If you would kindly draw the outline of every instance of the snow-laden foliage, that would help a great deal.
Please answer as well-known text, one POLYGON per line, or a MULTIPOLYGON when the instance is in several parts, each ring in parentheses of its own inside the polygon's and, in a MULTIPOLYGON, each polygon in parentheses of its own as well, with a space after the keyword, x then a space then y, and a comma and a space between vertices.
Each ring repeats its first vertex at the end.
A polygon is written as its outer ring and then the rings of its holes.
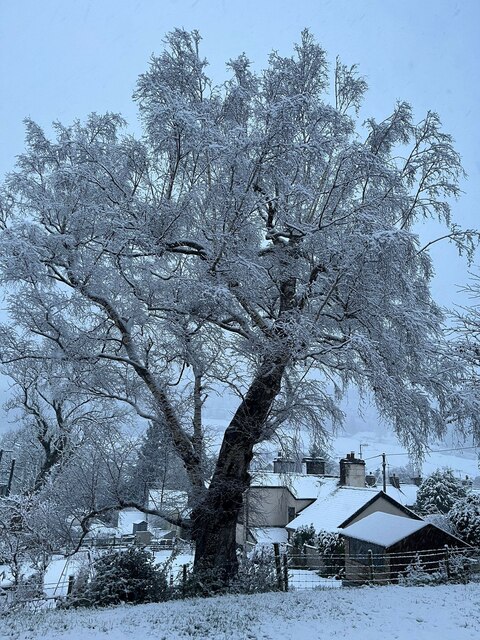
POLYGON ((325 555, 340 555, 344 553, 344 545, 342 536, 338 533, 320 530, 317 535, 316 545, 320 552, 325 555))
POLYGON ((293 548, 292 556, 295 563, 302 564, 304 548, 304 544, 316 548, 320 557, 319 560, 320 572, 322 576, 334 576, 344 569, 345 563, 345 559, 344 555, 345 551, 344 542, 341 534, 324 530, 316 531, 313 525, 303 525, 293 533, 291 541, 293 548))
POLYGON ((216 87, 207 76, 198 33, 176 30, 167 36, 164 52, 152 58, 149 69, 140 76, 135 96, 144 130, 140 140, 126 133, 123 119, 117 114, 91 115, 85 123, 55 124, 53 140, 34 122, 26 120, 26 150, 7 179, 1 196, 0 277, 8 292, 7 303, 21 353, 3 355, 4 365, 41 358, 68 370, 69 381, 89 396, 127 404, 143 418, 165 424, 191 485, 192 534, 197 544, 197 565, 236 568, 234 532, 254 448, 284 426, 309 426, 321 432, 327 420, 341 422, 340 398, 350 383, 372 392, 378 408, 408 448, 420 455, 431 432, 441 436, 459 368, 443 342, 441 311, 430 296, 431 263, 427 246, 420 246, 415 224, 431 217, 447 226, 446 235, 470 257, 475 234, 459 230, 451 220, 450 204, 459 191, 460 159, 434 111, 416 121, 409 105, 400 101, 388 117, 359 122, 357 112, 367 85, 354 69, 338 63, 332 81, 325 53, 306 30, 290 58, 273 51, 264 72, 255 74, 245 54, 229 62, 229 79, 216 87), (205 484, 205 411, 216 394, 235 394, 239 402, 227 427, 208 490, 205 484), (330 83, 335 85, 335 102, 329 103, 330 83))
POLYGON ((147 498, 147 492, 151 487, 160 490, 166 489, 185 490, 189 487, 184 469, 172 443, 169 432, 159 421, 150 423, 142 440, 138 452, 138 456, 132 470, 131 494, 141 503, 145 503, 147 498))
POLYGON ((464 418, 467 417, 466 423, 469 424, 468 416, 480 414, 480 323, 480 277, 477 263, 475 272, 470 274, 470 280, 463 290, 464 295, 469 299, 468 307, 456 310, 453 314, 454 325, 453 334, 454 338, 453 345, 453 354, 463 364, 461 383, 458 387, 457 392, 453 398, 453 413, 460 418, 460 424, 465 423, 464 418))
POLYGON ((167 579, 163 568, 155 564, 153 554, 141 548, 132 547, 124 551, 120 551, 105 553, 96 560, 93 567, 93 575, 88 579, 81 578, 68 604, 75 606, 110 606, 122 603, 138 604, 150 602, 157 602, 166 599, 168 591, 167 579))
POLYGON ((316 547, 321 554, 338 554, 343 553, 343 547, 341 535, 339 533, 322 530, 317 532, 312 524, 298 527, 293 534, 291 540, 291 544, 300 550, 305 544, 316 547))
POLYGON ((444 566, 440 566, 433 569, 425 565, 418 553, 415 558, 407 567, 404 573, 399 576, 398 580, 400 585, 407 586, 420 586, 440 584, 447 582, 447 576, 444 566))
POLYGON ((480 547, 480 494, 472 492, 460 499, 455 501, 448 514, 448 518, 456 533, 459 537, 475 547, 480 547))
POLYGON ((293 534, 291 540, 291 544, 298 549, 300 549, 306 544, 314 546, 317 539, 317 535, 314 527, 312 523, 311 525, 304 525, 296 529, 293 534))
MULTIPOLYGON (((51 526, 51 520, 55 510, 55 505, 50 501, 38 501, 30 497, 16 496, 0 498, 0 563, 7 571, 0 572, 3 576, 8 575, 11 582, 15 601, 24 602, 37 595, 42 582, 45 569, 49 561, 49 557, 58 541, 51 526)), ((0 602, 1 612, 4 602, 0 602)))
POLYGON ((456 501, 466 495, 466 490, 461 480, 455 477, 451 469, 439 469, 423 480, 419 488, 415 507, 418 512, 423 514, 448 513, 456 501))

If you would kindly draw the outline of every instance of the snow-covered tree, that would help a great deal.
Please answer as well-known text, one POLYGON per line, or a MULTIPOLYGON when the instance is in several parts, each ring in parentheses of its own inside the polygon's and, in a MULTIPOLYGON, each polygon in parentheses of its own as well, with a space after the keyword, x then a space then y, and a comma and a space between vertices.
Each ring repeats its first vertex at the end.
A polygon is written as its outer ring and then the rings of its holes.
POLYGON ((58 542, 50 525, 52 515, 54 511, 54 505, 47 500, 39 501, 32 497, 18 496, 0 498, 0 563, 8 568, 15 590, 21 590, 23 586, 28 587, 29 579, 33 572, 41 576, 45 570, 55 546, 58 542))
POLYGON ((37 124, 27 120, 27 149, 5 183, 1 204, 0 273, 8 294, 9 313, 18 333, 35 334, 48 360, 68 363, 77 387, 129 405, 143 418, 164 423, 189 479, 196 572, 213 569, 226 580, 236 572, 235 531, 255 447, 285 424, 313 426, 319 432, 326 420, 341 421, 338 400, 351 383, 371 391, 381 414, 392 423, 400 439, 410 450, 422 451, 430 433, 442 434, 453 368, 444 365, 450 353, 442 344, 442 313, 430 297, 431 259, 415 233, 415 224, 430 217, 441 221, 460 250, 471 251, 473 233, 460 231, 451 221, 450 202, 459 192, 460 160, 434 111, 416 123, 409 105, 401 101, 384 120, 368 119, 362 127, 357 115, 367 85, 354 69, 337 62, 334 72, 334 104, 330 104, 330 77, 326 54, 307 30, 290 58, 273 52, 263 73, 255 73, 244 54, 228 63, 230 79, 216 87, 207 76, 198 33, 177 30, 167 36, 166 47, 140 78, 135 95, 144 129, 141 140, 123 133, 125 123, 118 114, 92 115, 84 124, 54 125, 56 139, 49 139, 37 124), (237 396, 237 408, 229 417, 208 489, 205 480, 205 409, 214 397, 228 392, 237 396))
POLYGON ((140 501, 146 502, 149 489, 184 489, 188 487, 188 480, 185 475, 185 471, 171 441, 169 432, 162 423, 155 421, 150 423, 140 445, 138 452, 138 457, 133 466, 131 488, 133 496, 140 501))
POLYGON ((448 518, 455 531, 458 536, 470 544, 476 547, 480 547, 480 495, 473 492, 455 501, 448 514, 448 518))
POLYGON ((445 514, 450 511, 453 505, 459 498, 463 498, 466 494, 465 488, 461 480, 455 477, 451 469, 439 469, 426 477, 419 488, 415 507, 421 514, 431 514, 440 513, 445 514))
POLYGON ((463 289, 463 293, 469 300, 468 306, 462 309, 457 309, 453 314, 454 325, 453 334, 454 338, 452 348, 453 355, 461 362, 463 371, 461 383, 452 399, 454 419, 459 416, 462 423, 468 425, 470 416, 480 415, 480 307, 479 303, 480 297, 480 275, 477 267, 477 271, 471 273, 469 281, 463 289))
POLYGON ((86 582, 75 588, 70 602, 74 606, 106 607, 124 603, 137 604, 156 602, 166 599, 170 594, 164 568, 156 564, 154 554, 138 547, 131 547, 126 550, 108 552, 102 555, 94 562, 92 575, 88 576, 86 582))
POLYGON ((12 327, 0 327, 2 347, 0 370, 11 381, 11 392, 5 407, 15 419, 19 432, 16 439, 17 448, 21 447, 19 464, 24 467, 30 462, 30 469, 20 469, 26 480, 21 488, 24 492, 40 490, 53 472, 60 472, 62 467, 88 438, 89 434, 102 432, 107 437, 109 429, 118 429, 128 418, 128 411, 113 401, 87 393, 69 378, 69 368, 66 362, 52 359, 42 352, 41 347, 35 339, 25 340, 19 339, 12 327))

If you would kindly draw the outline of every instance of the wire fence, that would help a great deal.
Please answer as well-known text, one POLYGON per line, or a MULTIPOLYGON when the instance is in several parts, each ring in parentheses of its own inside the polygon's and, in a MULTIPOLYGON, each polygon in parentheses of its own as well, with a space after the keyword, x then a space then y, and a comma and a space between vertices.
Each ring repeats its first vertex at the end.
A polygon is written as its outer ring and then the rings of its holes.
POLYGON ((289 572, 291 576, 290 585, 297 589, 307 589, 334 586, 358 586, 366 584, 378 585, 399 584, 411 585, 416 584, 430 584, 456 582, 480 581, 480 548, 459 549, 447 547, 409 551, 389 552, 385 550, 375 552, 371 549, 359 550, 354 547, 345 553, 337 554, 320 553, 315 547, 305 545, 301 550, 293 548, 287 551, 289 572))
MULTIPOLYGON (((349 587, 365 585, 405 585, 480 582, 480 548, 469 548, 461 549, 447 547, 397 552, 351 549, 347 549, 345 553, 321 553, 316 547, 305 545, 300 549, 289 545, 274 544, 254 550, 240 560, 240 570, 234 588, 236 592, 252 593, 272 590, 283 591, 349 587)), ((41 583, 28 582, 0 586, 0 612, 8 611, 10 607, 20 605, 32 608, 49 608, 65 602, 75 589, 76 583, 75 567, 69 567, 67 558, 66 562, 57 580, 45 580, 41 583)), ((193 557, 191 548, 184 545, 172 551, 177 562, 168 561, 165 565, 166 588, 163 599, 190 597, 199 593, 209 595, 208 591, 192 571, 193 557)), ((89 555, 89 570, 93 573, 94 557, 89 555)), ((97 553, 108 553, 107 549, 97 553)))

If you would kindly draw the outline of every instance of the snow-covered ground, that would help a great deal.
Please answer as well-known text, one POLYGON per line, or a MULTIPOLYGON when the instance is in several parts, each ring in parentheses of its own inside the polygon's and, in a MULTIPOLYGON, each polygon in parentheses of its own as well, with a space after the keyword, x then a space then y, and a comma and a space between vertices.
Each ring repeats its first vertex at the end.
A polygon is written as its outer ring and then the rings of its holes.
POLYGON ((337 638, 346 640, 478 640, 480 627, 480 584, 429 587, 384 587, 353 589, 334 589, 245 596, 229 596, 99 610, 54 611, 14 614, 0 620, 0 638, 19 640, 61 639, 68 640, 143 640, 150 637, 159 640, 258 640, 329 640, 337 638))

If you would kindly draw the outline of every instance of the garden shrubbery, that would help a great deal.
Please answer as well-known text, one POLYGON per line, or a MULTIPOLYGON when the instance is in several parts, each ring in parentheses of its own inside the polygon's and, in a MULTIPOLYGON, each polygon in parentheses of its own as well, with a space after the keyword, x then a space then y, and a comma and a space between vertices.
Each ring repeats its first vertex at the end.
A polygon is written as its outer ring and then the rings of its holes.
POLYGON ((93 564, 93 576, 80 575, 67 604, 74 606, 93 606, 104 607, 123 603, 138 604, 162 601, 170 596, 165 567, 155 564, 153 554, 141 548, 133 547, 126 550, 107 553, 98 558, 93 564))

